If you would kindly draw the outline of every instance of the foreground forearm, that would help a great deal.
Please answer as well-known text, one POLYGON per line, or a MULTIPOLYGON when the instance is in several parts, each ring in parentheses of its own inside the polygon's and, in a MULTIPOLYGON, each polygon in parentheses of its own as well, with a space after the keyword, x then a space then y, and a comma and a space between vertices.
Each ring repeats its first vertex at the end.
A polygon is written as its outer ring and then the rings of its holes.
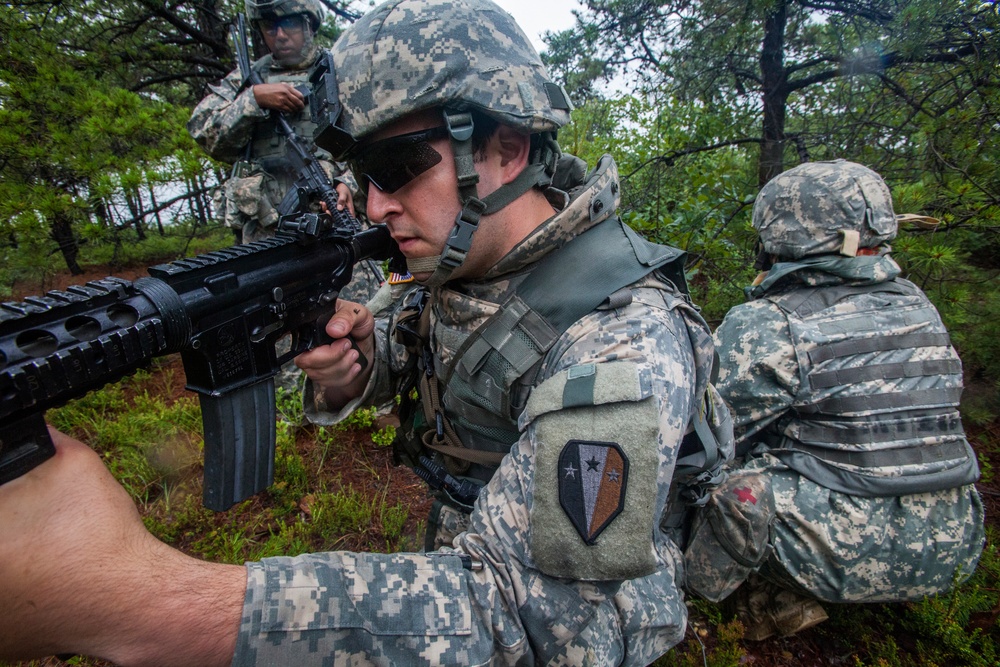
POLYGON ((231 662, 245 594, 245 568, 200 562, 162 543, 147 532, 130 498, 105 468, 99 456, 84 445, 51 430, 57 454, 27 474, 0 487, 0 646, 0 660, 15 660, 65 653, 75 653, 105 658, 123 665, 223 665, 231 662))
POLYGON ((229 665, 238 631, 245 588, 245 571, 243 567, 200 562, 162 544, 130 555, 116 554, 97 567, 82 566, 91 570, 86 576, 104 584, 88 589, 65 590, 55 581, 50 589, 36 588, 10 611, 18 618, 18 629, 0 640, 0 654, 8 653, 22 657, 69 653, 100 657, 121 665, 229 665))
POLYGON ((165 553, 155 556, 137 577, 142 594, 132 596, 132 600, 118 615, 117 621, 122 630, 119 637, 107 636, 106 645, 93 652, 122 665, 186 666, 191 665, 230 665, 239 628, 245 591, 246 573, 244 567, 203 562, 186 556, 164 546, 165 553), (151 572, 158 573, 154 581, 148 581, 151 572), (130 637, 129 641, 122 643, 121 637, 130 637))

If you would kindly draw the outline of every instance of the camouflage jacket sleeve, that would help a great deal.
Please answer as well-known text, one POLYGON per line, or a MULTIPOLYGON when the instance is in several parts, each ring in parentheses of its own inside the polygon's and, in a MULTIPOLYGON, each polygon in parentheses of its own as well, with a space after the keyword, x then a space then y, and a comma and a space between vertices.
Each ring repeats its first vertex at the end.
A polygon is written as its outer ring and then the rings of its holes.
POLYGON ((213 158, 224 162, 233 163, 242 158, 247 144, 251 140, 254 124, 267 117, 268 111, 258 106, 251 87, 241 90, 242 76, 237 69, 227 75, 219 84, 210 86, 210 92, 195 108, 187 124, 188 131, 200 146, 213 158))
POLYGON ((792 405, 799 388, 798 368, 786 318, 778 308, 766 300, 756 300, 737 306, 729 311, 715 333, 716 348, 720 359, 719 377, 716 387, 731 409, 737 446, 744 451, 760 432, 782 416, 792 405))
POLYGON ((426 554, 324 553, 249 563, 244 614, 233 664, 335 664, 476 665, 555 664, 646 665, 682 639, 686 624, 686 610, 677 579, 678 548, 663 530, 677 448, 687 426, 706 351, 711 356, 711 337, 697 326, 678 309, 668 309, 655 290, 645 299, 641 293, 632 305, 587 316, 568 331, 546 357, 542 381, 532 393, 522 424, 522 435, 476 502, 469 530, 456 538, 454 548, 426 554), (624 501, 598 532, 573 523, 595 504, 577 497, 575 519, 558 506, 559 477, 575 481, 581 463, 596 472, 601 498, 624 501), (560 452, 582 454, 564 467, 560 452), (613 464, 609 445, 616 444, 621 457, 613 464), (591 446, 584 457, 579 444, 591 446), (621 458, 632 464, 623 471, 621 458))

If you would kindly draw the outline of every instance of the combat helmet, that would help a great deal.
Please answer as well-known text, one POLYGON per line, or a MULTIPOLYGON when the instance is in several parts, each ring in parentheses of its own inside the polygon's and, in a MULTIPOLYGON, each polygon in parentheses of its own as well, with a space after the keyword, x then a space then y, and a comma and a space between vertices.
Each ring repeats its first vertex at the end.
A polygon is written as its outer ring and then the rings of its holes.
POLYGON ((762 188, 753 206, 752 224, 759 234, 764 252, 784 260, 793 260, 812 255, 832 253, 854 256, 859 248, 873 248, 896 237, 897 225, 889 189, 879 174, 859 164, 840 159, 831 161, 805 163, 776 176, 762 188))
MULTIPOLYGON (((342 109, 338 121, 315 137, 317 145, 338 157, 349 157, 352 151, 379 130, 411 114, 429 109, 442 109, 454 151, 462 210, 444 253, 431 264, 436 270, 430 284, 438 284, 463 262, 480 217, 498 211, 533 186, 548 187, 560 154, 555 138, 557 130, 569 120, 571 105, 563 88, 552 81, 534 47, 512 17, 490 0, 391 0, 380 5, 347 28, 331 49, 342 109), (476 187, 478 177, 471 163, 474 118, 479 114, 537 137, 533 144, 531 163, 517 180, 480 199, 476 187)), ((420 270, 431 270, 426 261, 420 270)))
POLYGON ((324 13, 323 7, 318 0, 246 0, 245 5, 247 18, 252 24, 261 19, 278 18, 295 15, 305 15, 309 17, 312 30, 315 34, 321 24, 324 13))

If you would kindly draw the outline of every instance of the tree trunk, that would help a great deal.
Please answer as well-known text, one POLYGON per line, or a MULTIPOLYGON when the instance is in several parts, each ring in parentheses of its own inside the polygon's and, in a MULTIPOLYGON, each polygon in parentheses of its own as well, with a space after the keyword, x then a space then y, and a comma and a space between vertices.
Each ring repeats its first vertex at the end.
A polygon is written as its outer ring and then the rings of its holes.
POLYGON ((157 201, 155 195, 155 191, 153 185, 148 183, 148 189, 151 202, 151 209, 154 213, 160 237, 165 236, 165 231, 160 212, 158 209, 157 201))
POLYGON ((763 113, 762 138, 758 168, 758 185, 762 186, 775 176, 783 171, 783 155, 786 141, 785 132, 786 107, 788 94, 787 85, 787 73, 784 67, 784 43, 787 18, 785 0, 778 0, 766 19, 760 62, 763 84, 762 96, 763 100, 763 113))
POLYGON ((133 223, 139 241, 144 241, 146 238, 145 230, 143 224, 141 212, 142 205, 141 198, 137 190, 132 190, 124 192, 126 203, 132 215, 133 223))
POLYGON ((51 237, 58 245, 68 268, 72 275, 80 275, 84 272, 77 262, 79 247, 73 231, 72 221, 65 213, 57 213, 51 223, 51 237))
POLYGON ((113 223, 104 199, 93 195, 88 202, 91 213, 106 227, 113 228, 113 223))

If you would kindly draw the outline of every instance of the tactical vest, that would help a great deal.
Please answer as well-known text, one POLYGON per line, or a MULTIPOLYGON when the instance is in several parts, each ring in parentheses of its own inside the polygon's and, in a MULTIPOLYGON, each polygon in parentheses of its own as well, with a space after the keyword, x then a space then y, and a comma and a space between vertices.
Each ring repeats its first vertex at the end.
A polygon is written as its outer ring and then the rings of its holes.
MULTIPOLYGON (((269 117, 254 125, 250 157, 264 171, 270 174, 281 182, 285 190, 294 180, 294 174, 291 174, 291 166, 286 157, 285 138, 276 130, 276 123, 269 117)), ((266 83, 286 83, 304 90, 309 90, 309 69, 281 71, 271 70, 271 56, 267 55, 255 64, 266 83)), ((306 107, 300 112, 292 114, 286 112, 285 117, 296 134, 310 144, 317 126, 312 120, 309 103, 309 95, 306 95, 306 107)), ((314 155, 327 161, 332 159, 328 153, 313 146, 314 155)))
MULTIPOLYGON (((561 335, 575 322, 599 308, 620 308, 632 302, 629 286, 654 272, 677 287, 669 296, 675 304, 688 303, 681 250, 648 242, 614 216, 548 254, 515 288, 496 313, 480 326, 461 345, 448 369, 432 369, 430 348, 419 351, 423 410, 401 405, 401 415, 417 433, 424 427, 423 436, 397 440, 397 459, 410 466, 433 487, 443 481, 444 472, 427 459, 433 452, 443 456, 449 473, 484 484, 492 477, 504 455, 520 437, 518 422, 531 388, 536 384, 542 359, 561 335), (427 398, 444 386, 441 396, 427 398), (436 373, 438 382, 427 380, 436 373)), ((695 477, 709 469, 701 481, 716 481, 723 462, 731 456, 732 424, 722 423, 721 436, 712 430, 712 401, 702 400, 692 420, 692 438, 686 438, 677 470, 695 477)), ((586 390, 581 386, 579 397, 567 390, 567 407, 586 404, 586 390)), ((446 488, 442 500, 467 511, 471 503, 457 499, 446 488)))
POLYGON ((961 363, 938 313, 922 291, 909 281, 897 279, 875 285, 805 288, 763 297, 780 308, 786 315, 799 366, 800 387, 791 411, 769 430, 770 453, 807 478, 829 489, 863 497, 895 496, 954 488, 978 480, 978 464, 964 433, 958 409, 963 384, 961 363))

